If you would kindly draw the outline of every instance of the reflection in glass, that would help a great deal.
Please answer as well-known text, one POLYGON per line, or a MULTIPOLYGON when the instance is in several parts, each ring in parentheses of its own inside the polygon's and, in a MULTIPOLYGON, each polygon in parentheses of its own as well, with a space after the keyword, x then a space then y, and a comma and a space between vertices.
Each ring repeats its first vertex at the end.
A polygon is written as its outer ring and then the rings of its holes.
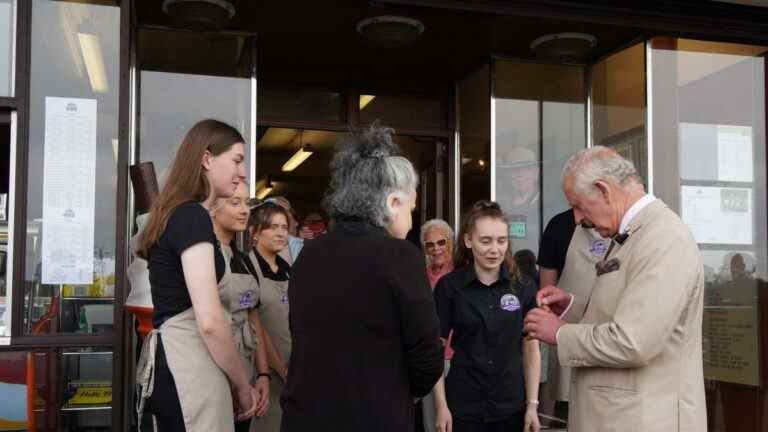
MULTIPOLYGON (((141 71, 141 90, 139 160, 153 162, 159 181, 163 181, 178 146, 186 133, 196 122, 208 118, 214 118, 225 122, 236 128, 247 140, 250 135, 250 80, 246 78, 213 76, 150 71, 141 71)), ((250 172, 247 165, 246 172, 250 172)))
POLYGON ((15 26, 16 4, 16 0, 0 0, 0 97, 4 97, 13 96, 13 82, 15 62, 15 39, 16 30, 15 26))
POLYGON ((610 56, 593 66, 591 70, 591 90, 593 123, 593 144, 613 147, 622 155, 633 162, 644 180, 647 176, 647 148, 645 136, 645 45, 640 43, 610 56))
POLYGON ((31 73, 26 255, 25 259, 23 333, 28 334, 67 333, 91 334, 113 332, 115 265, 116 159, 118 128, 118 106, 120 11, 118 7, 79 3, 34 0, 32 7, 31 73))
POLYGON ((490 66, 486 65, 459 82, 457 91, 459 103, 458 125, 460 148, 460 167, 459 171, 460 181, 460 202, 459 209, 462 215, 466 212, 473 203, 482 199, 490 199, 490 93, 490 66))
POLYGON ((766 230, 766 116, 765 57, 766 47, 656 37, 652 42, 653 141, 654 145, 654 193, 679 213, 701 247, 706 277, 703 331, 704 373, 707 380, 709 429, 727 432, 758 432, 753 419, 758 415, 753 406, 739 402, 760 397, 761 375, 765 373, 765 363, 761 364, 758 348, 768 342, 763 321, 767 308, 768 244, 766 230))
POLYGON ((516 63, 498 60, 495 64, 494 100, 495 118, 496 199, 510 218, 510 233, 515 251, 528 249, 537 255, 540 235, 546 221, 556 214, 568 208, 560 187, 560 177, 563 164, 571 154, 585 147, 585 98, 583 70, 578 67, 516 63))

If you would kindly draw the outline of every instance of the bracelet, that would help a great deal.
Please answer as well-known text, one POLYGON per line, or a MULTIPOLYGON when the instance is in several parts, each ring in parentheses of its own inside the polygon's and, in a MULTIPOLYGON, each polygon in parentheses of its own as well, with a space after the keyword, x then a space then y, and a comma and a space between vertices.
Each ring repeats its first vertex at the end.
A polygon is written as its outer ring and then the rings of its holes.
POLYGON ((268 373, 258 373, 256 377, 257 380, 262 377, 265 377, 269 380, 267 381, 271 381, 271 375, 268 373))
POLYGON ((533 399, 529 400, 527 400, 527 404, 537 406, 541 403, 537 400, 533 399))

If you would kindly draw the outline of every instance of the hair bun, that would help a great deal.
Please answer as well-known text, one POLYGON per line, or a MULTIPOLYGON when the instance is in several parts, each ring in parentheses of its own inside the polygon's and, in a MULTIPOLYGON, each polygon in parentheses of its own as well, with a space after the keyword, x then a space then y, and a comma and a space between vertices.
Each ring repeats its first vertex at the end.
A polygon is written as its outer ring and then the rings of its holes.
POLYGON ((383 159, 392 156, 396 156, 400 155, 400 150, 393 138, 395 133, 393 129, 388 127, 380 127, 376 121, 371 126, 357 132, 357 140, 355 140, 356 147, 353 151, 357 153, 360 158, 367 159, 383 159))

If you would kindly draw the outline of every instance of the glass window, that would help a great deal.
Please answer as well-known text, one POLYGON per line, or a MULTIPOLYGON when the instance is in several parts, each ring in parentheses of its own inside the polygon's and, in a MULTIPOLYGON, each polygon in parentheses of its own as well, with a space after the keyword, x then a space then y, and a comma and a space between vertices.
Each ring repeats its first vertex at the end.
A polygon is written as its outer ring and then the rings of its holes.
POLYGON ((11 336, 11 294, 10 290, 8 262, 9 242, 9 198, 10 168, 11 126, 9 113, 0 111, 0 338, 11 336))
POLYGON ((384 125, 396 127, 404 127, 418 129, 440 129, 445 128, 445 113, 440 99, 435 97, 417 96, 394 96, 367 94, 361 94, 359 98, 360 119, 361 123, 371 123, 376 120, 380 120, 384 125))
POLYGON ((185 134, 196 122, 208 118, 214 118, 225 122, 238 129, 245 139, 249 139, 251 131, 251 116, 250 51, 245 48, 251 40, 237 36, 217 35, 215 44, 211 42, 209 36, 176 31, 141 30, 139 39, 140 89, 139 121, 140 125, 139 148, 139 160, 153 162, 158 177, 161 182, 185 134), (219 60, 214 69, 208 54, 219 60), (170 47, 176 55, 166 55, 170 47), (204 63, 199 58, 208 58, 204 63))
POLYGON ((585 104, 584 73, 582 68, 569 66, 519 63, 498 60, 495 64, 494 83, 495 146, 495 184, 496 198, 510 219, 510 233, 515 251, 527 249, 537 255, 540 234, 549 218, 568 208, 560 187, 561 170, 564 163, 571 154, 585 147, 585 104))
POLYGON ((95 4, 42 0, 34 0, 32 6, 31 73, 25 271, 23 275, 24 299, 23 334, 65 333, 91 334, 112 332, 114 310, 118 112, 119 78, 120 12, 118 7, 95 4))
POLYGON ((459 171, 460 181, 460 202, 459 209, 462 215, 477 201, 481 199, 490 199, 490 130, 491 126, 490 99, 490 66, 486 65, 467 77, 458 84, 459 113, 458 126, 460 149, 460 167, 459 171))
POLYGON ((645 45, 641 43, 614 54, 596 64, 591 70, 591 80, 593 144, 612 147, 629 160, 633 161, 644 180, 647 176, 647 149, 645 135, 646 109, 645 82, 645 45))
POLYGON ((669 38, 652 39, 652 57, 653 173, 654 193, 679 213, 702 250, 706 275, 703 338, 709 429, 730 432, 756 432, 761 429, 754 420, 762 400, 765 368, 758 349, 767 343, 764 318, 768 272, 766 221, 766 124, 765 47, 669 38))
POLYGON ((16 17, 16 0, 0 0, 0 96, 14 96, 13 87, 13 83, 15 63, 16 17))
POLYGON ((0 351, 0 400, 4 401, 0 413, 0 430, 17 430, 46 431, 50 430, 77 431, 83 430, 102 431, 111 430, 112 374, 112 353, 98 348, 80 349, 38 349, 31 351, 0 351))
POLYGON ((345 121, 343 93, 336 91, 321 90, 303 87, 267 84, 259 85, 257 109, 259 121, 270 119, 281 119, 293 121, 311 121, 329 123, 340 123, 345 121))

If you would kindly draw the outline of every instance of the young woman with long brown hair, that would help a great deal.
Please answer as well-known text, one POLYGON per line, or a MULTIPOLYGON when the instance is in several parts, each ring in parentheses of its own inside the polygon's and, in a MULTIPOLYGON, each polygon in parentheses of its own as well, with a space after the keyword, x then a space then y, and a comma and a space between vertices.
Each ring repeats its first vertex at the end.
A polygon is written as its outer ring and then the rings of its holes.
POLYGON ((435 386, 435 402, 437 413, 436 429, 440 432, 454 431, 459 432, 539 432, 539 423, 537 414, 540 356, 538 340, 526 338, 523 332, 523 320, 528 310, 536 307, 536 288, 533 281, 517 272, 510 257, 509 224, 498 203, 479 200, 466 214, 457 241, 456 270, 440 278, 434 291, 437 310, 441 326, 441 337, 446 338, 452 330, 452 346, 454 353, 448 375, 435 386))
POLYGON ((145 338, 137 376, 140 388, 139 413, 146 401, 147 411, 153 413, 160 431, 233 431, 235 419, 243 420, 252 416, 256 409, 256 394, 249 382, 247 371, 235 344, 229 320, 220 302, 217 284, 224 274, 225 264, 208 211, 216 198, 232 196, 245 175, 244 167, 245 151, 244 140, 239 132, 227 124, 211 119, 199 122, 188 131, 181 144, 161 192, 150 210, 150 216, 141 238, 138 253, 147 260, 154 308, 153 317, 154 330, 145 338))

